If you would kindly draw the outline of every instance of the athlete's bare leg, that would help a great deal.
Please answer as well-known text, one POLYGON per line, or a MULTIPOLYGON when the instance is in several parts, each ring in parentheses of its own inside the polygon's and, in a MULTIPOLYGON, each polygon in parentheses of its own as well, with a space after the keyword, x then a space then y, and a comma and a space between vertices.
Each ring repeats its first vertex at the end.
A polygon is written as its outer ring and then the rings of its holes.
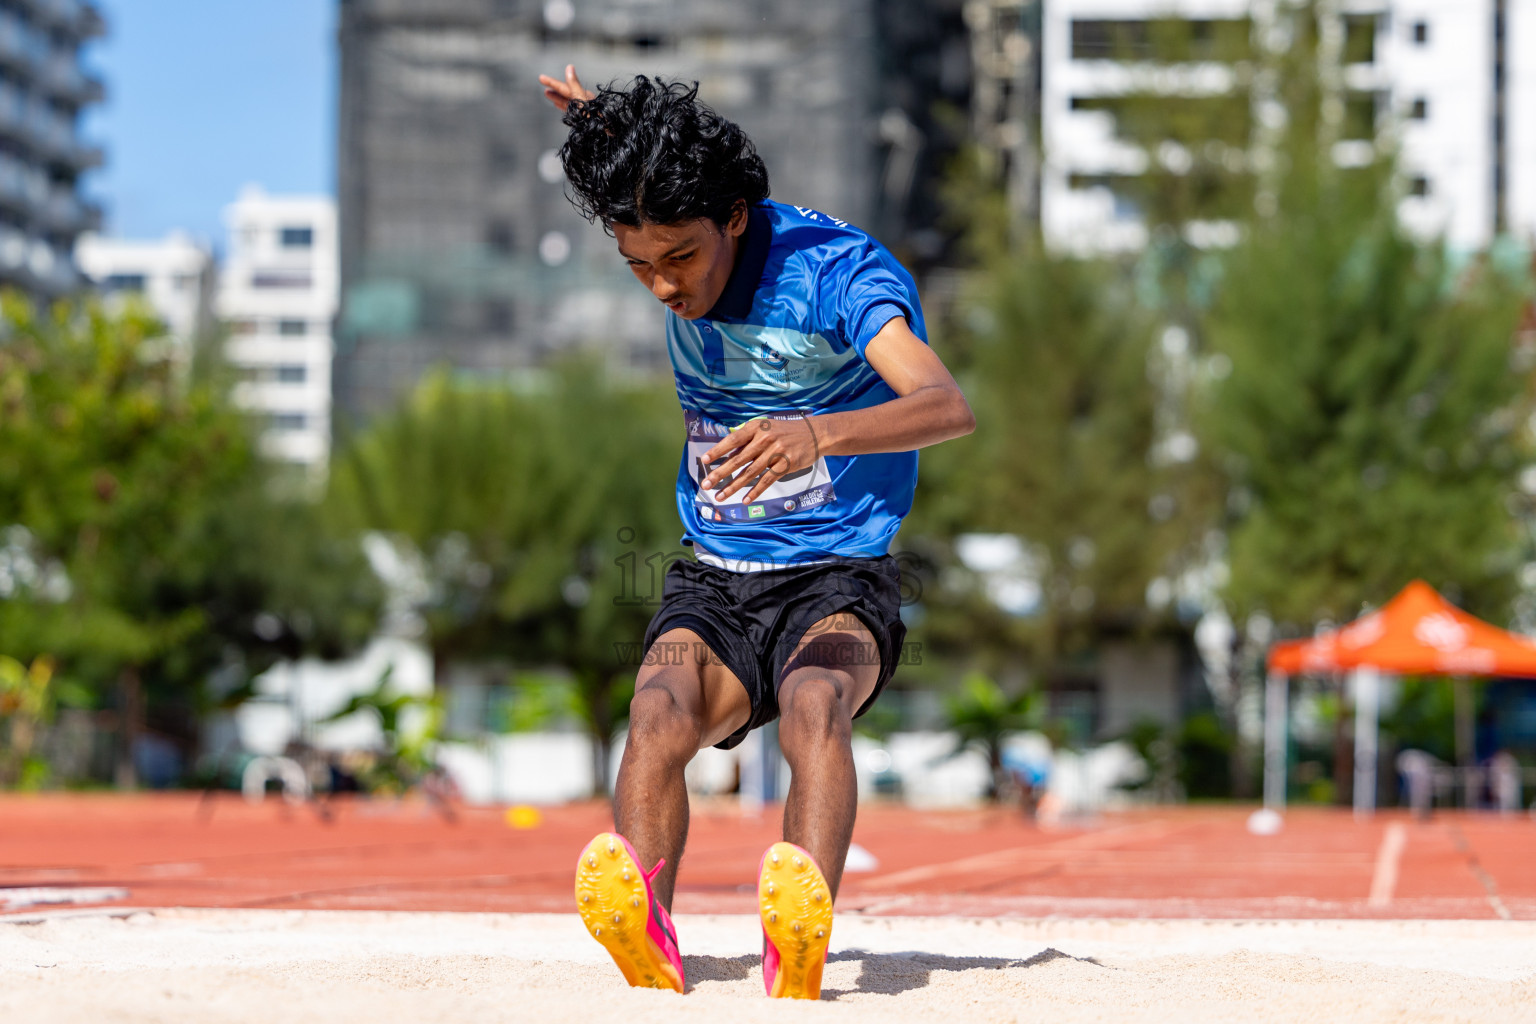
POLYGON ((646 871, 664 857, 667 863, 651 885, 655 897, 670 913, 677 871, 687 835, 689 815, 684 769, 698 750, 723 740, 750 719, 750 702, 744 686, 691 629, 673 629, 661 635, 652 646, 637 677, 636 692, 630 706, 629 732, 615 787, 615 829, 633 845, 646 871))
POLYGON ((880 670, 878 646, 863 622, 849 612, 823 619, 805 635, 781 674, 778 694, 781 717, 779 729, 780 746, 793 774, 786 802, 783 827, 786 840, 810 851, 836 897, 853 829, 857 802, 857 784, 851 749, 852 717, 876 687, 880 670))

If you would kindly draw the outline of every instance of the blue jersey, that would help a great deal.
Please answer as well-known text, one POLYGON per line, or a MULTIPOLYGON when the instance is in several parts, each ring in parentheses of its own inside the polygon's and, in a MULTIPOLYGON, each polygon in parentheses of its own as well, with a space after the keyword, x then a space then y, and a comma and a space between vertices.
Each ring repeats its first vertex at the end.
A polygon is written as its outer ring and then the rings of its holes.
POLYGON ((732 429, 755 417, 790 418, 866 408, 897 397, 864 358, 866 346, 889 320, 904 316, 917 337, 928 340, 914 280, 886 249, 867 234, 826 214, 767 201, 752 208, 737 264, 718 302, 704 317, 689 321, 667 311, 668 346, 687 429, 686 447, 677 478, 677 506, 685 528, 684 543, 694 545, 701 557, 735 567, 779 566, 832 557, 875 557, 886 554, 903 516, 910 510, 917 473, 917 452, 820 457, 813 466, 779 480, 750 504, 743 502, 748 486, 719 503, 699 483, 710 470, 702 456, 732 429))

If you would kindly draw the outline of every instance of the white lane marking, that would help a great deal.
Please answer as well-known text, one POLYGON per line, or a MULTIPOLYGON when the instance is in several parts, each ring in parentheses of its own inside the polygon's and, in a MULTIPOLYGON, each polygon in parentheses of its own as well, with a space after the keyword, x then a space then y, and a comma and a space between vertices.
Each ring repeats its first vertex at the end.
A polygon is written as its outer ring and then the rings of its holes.
POLYGON ((865 848, 856 843, 851 843, 846 856, 844 871, 848 873, 870 872, 879 869, 879 860, 865 848))
POLYGON ((1395 822, 1388 826, 1377 854, 1367 906, 1374 908, 1384 908, 1390 905, 1398 882, 1400 863, 1407 836, 1405 825, 1395 822))
POLYGON ((129 890, 121 888, 12 887, 0 887, 0 910, 14 910, 33 906, 109 902, 127 898, 129 890))

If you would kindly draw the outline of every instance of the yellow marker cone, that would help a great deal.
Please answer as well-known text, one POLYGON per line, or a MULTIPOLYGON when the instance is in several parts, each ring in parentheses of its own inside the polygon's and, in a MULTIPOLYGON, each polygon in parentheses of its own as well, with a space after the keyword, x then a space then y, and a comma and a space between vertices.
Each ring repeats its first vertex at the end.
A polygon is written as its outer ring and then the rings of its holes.
POLYGON ((537 828, 542 824, 542 814, 536 807, 525 805, 516 805, 508 808, 505 814, 505 820, 508 826, 514 829, 525 830, 537 828))

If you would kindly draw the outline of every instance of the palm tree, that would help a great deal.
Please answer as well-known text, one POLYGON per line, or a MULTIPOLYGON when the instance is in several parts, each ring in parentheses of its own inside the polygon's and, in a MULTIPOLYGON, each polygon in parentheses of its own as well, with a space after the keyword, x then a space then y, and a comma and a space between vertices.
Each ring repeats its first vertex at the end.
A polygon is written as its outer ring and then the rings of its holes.
POLYGON ((947 726, 956 734, 956 747, 949 756, 955 756, 969 749, 979 750, 987 759, 992 779, 987 796, 995 801, 1008 782, 1003 767, 1003 745, 1009 734, 1040 728, 1043 709, 1040 694, 1030 689, 1011 696, 984 674, 977 672, 966 676, 959 692, 946 699, 947 726))

